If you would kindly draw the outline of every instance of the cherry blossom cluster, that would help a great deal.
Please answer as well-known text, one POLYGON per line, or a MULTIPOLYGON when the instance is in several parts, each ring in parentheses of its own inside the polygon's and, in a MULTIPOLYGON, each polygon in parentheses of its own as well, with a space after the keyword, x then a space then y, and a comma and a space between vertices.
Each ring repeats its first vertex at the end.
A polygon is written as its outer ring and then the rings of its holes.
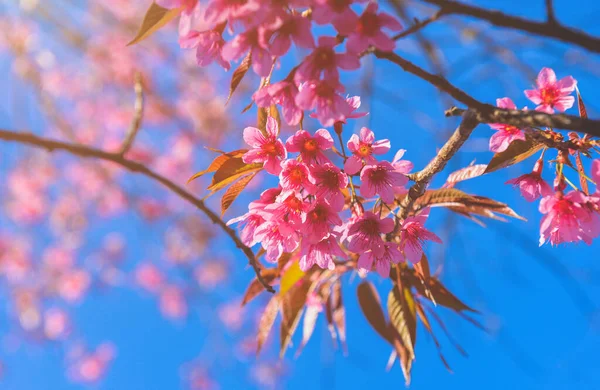
MULTIPOLYGON (((578 188, 565 177, 563 166, 574 167, 568 156, 580 158, 579 153, 589 150, 591 144, 586 143, 587 137, 580 139, 577 134, 571 132, 570 137, 572 142, 568 148, 560 147, 555 162, 557 166, 553 187, 542 176, 546 147, 542 152, 542 156, 535 162, 532 172, 510 180, 506 183, 518 187, 526 200, 532 202, 541 198, 539 209, 543 215, 540 231, 540 246, 549 241, 553 245, 568 242, 584 241, 589 244, 600 235, 600 186, 597 186, 595 193, 590 193, 583 188, 578 188), (573 188, 570 192, 564 193, 568 185, 573 188)), ((558 80, 554 71, 549 68, 543 68, 538 75, 535 89, 525 91, 525 96, 538 106, 534 110, 547 113, 563 112, 573 107, 576 98, 571 94, 577 89, 577 82, 571 75, 558 80)), ((505 124, 492 124, 491 126, 496 132, 490 139, 490 150, 496 153, 505 152, 513 141, 518 140, 525 141, 527 136, 534 136, 536 132, 544 132, 546 138, 559 142, 563 141, 563 135, 549 129, 545 130, 528 128, 521 129, 505 124)), ((584 181, 590 178, 593 183, 600 184, 600 160, 594 160, 591 165, 591 174, 587 175, 583 172, 578 172, 584 181)), ((510 98, 497 99, 497 107, 508 109, 518 109, 510 98)))
POLYGON ((342 97, 344 89, 339 79, 339 70, 354 70, 360 67, 359 57, 367 48, 374 47, 383 51, 392 51, 395 47, 395 41, 382 30, 398 31, 403 28, 394 17, 378 10, 377 3, 368 3, 360 16, 353 10, 353 6, 364 1, 338 0, 295 0, 280 2, 265 0, 252 0, 241 2, 215 0, 202 4, 196 0, 158 0, 158 4, 167 8, 182 8, 179 31, 181 48, 195 49, 198 64, 204 66, 216 62, 228 71, 231 62, 249 56, 253 71, 264 78, 270 75, 279 58, 285 55, 290 49, 292 42, 299 48, 310 50, 309 54, 292 70, 286 78, 256 92, 253 97, 258 106, 265 107, 275 104, 281 105, 284 119, 290 125, 297 125, 302 119, 303 111, 308 110, 326 127, 352 117, 356 108, 353 101, 342 97), (316 40, 311 29, 313 25, 331 25, 337 32, 337 36, 320 36, 316 40), (226 42, 223 36, 226 28, 233 38, 226 42), (345 42, 345 52, 335 50, 345 42))
POLYGON ((390 150, 390 140, 375 140, 375 134, 364 126, 358 135, 352 135, 346 145, 352 156, 338 155, 339 167, 332 161, 334 141, 328 130, 321 129, 312 134, 305 130, 299 130, 284 142, 278 138, 279 131, 277 121, 272 117, 268 117, 265 131, 249 126, 244 131, 244 139, 251 149, 242 156, 245 163, 262 163, 266 172, 279 177, 279 186, 263 192, 259 199, 250 203, 248 213, 227 223, 242 223, 241 239, 246 245, 251 246, 260 243, 266 252, 266 260, 275 263, 285 253, 298 253, 300 269, 307 270, 315 264, 324 269, 334 269, 336 260, 346 259, 348 251, 358 256, 358 269, 367 273, 374 267, 383 277, 388 277, 391 265, 407 259, 414 264, 423 256, 423 243, 427 240, 440 242, 439 238, 423 226, 429 214, 426 210, 417 215, 400 220, 394 212, 398 207, 395 197, 406 194, 407 173, 412 169, 412 162, 401 159, 405 150, 399 150, 392 162, 376 158, 390 150), (372 211, 365 210, 365 204, 375 202, 372 211), (297 153, 297 157, 290 157, 290 153, 297 153), (397 237, 389 240, 385 237, 397 237))

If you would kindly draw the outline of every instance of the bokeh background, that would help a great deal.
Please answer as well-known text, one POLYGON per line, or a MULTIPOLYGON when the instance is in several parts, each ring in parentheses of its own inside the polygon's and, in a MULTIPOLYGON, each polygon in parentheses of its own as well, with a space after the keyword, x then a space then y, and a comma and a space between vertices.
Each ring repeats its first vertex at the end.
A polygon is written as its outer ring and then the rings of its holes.
MULTIPOLYGON (((148 179, 123 171, 112 165, 0 142, 0 352, 2 389, 239 389, 243 388, 328 389, 404 387, 404 380, 397 364, 385 371, 391 347, 370 328, 356 302, 357 274, 343 278, 348 350, 335 346, 321 314, 313 337, 298 358, 293 347, 279 360, 276 333, 258 358, 253 351, 257 320, 266 302, 266 293, 242 309, 240 300, 253 274, 244 257, 203 215, 148 179)), ((240 114, 258 80, 248 76, 230 103, 225 107, 231 73, 216 67, 197 68, 192 53, 178 48, 175 22, 139 45, 126 47, 150 1, 1 0, 0 15, 0 126, 117 151, 133 116, 135 78, 143 79, 144 113, 141 129, 131 154, 181 185, 195 172, 204 169, 215 154, 204 148, 239 149, 243 127, 255 123, 256 109, 240 114)), ((453 371, 449 373, 439 360, 432 340, 419 328, 411 389, 448 388, 599 389, 597 352, 600 347, 600 276, 599 243, 538 247, 540 213, 504 181, 530 171, 533 161, 462 183, 460 189, 507 203, 529 221, 489 222, 487 228, 437 208, 427 224, 445 241, 427 248, 432 268, 455 294, 482 313, 477 317, 488 331, 482 331, 443 308, 437 309, 453 338, 469 353, 464 358, 441 333, 442 349, 453 371)), ((597 56, 555 41, 530 36, 453 15, 398 43, 398 52, 488 103, 508 95, 521 107, 530 104, 523 94, 543 66, 554 68, 558 76, 575 76, 591 118, 597 118, 600 68, 597 56)), ((434 88, 389 63, 366 56, 361 72, 343 73, 349 95, 361 95, 368 116, 348 123, 345 138, 365 125, 393 143, 389 158, 401 147, 417 169, 425 165, 458 123, 442 115, 454 103, 434 88)), ((599 36, 600 8, 595 0, 556 0, 554 5, 560 22, 599 36)), ((488 163, 490 128, 482 124, 449 166, 448 173, 471 162, 488 163)), ((489 1, 470 2, 540 21, 545 16, 543 0, 489 1)), ((405 25, 432 12, 417 1, 381 4, 391 13, 401 11, 405 25)), ((225 220, 244 213, 248 204, 270 183, 256 179, 225 215, 225 220)), ((306 53, 294 51, 274 74, 278 80, 306 53)), ((203 197, 208 178, 186 186, 203 197)), ((384 297, 390 283, 369 275, 384 297)), ((219 205, 217 196, 207 201, 216 211, 219 205)), ((312 132, 320 127, 310 120, 305 125, 312 132)), ((294 347, 300 343, 300 330, 294 338, 294 347)), ((442 185, 445 174, 433 182, 442 185)))

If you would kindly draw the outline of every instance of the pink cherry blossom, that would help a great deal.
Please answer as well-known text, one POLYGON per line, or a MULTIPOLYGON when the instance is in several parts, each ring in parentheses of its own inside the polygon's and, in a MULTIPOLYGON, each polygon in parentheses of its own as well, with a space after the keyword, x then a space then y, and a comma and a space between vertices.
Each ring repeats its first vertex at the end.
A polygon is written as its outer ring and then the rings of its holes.
POLYGON ((144 289, 150 292, 158 292, 163 285, 164 280, 162 272, 158 268, 152 264, 148 263, 141 263, 137 268, 135 272, 135 279, 137 284, 144 289))
POLYGON ((269 48, 271 53, 276 56, 283 56, 290 48, 292 39, 297 47, 308 48, 314 48, 315 44, 311 31, 311 21, 307 18, 303 17, 299 14, 284 14, 285 16, 277 18, 275 22, 266 27, 266 31, 261 38, 262 45, 269 48), (272 38, 271 43, 268 42, 272 38))
POLYGON ((316 243, 306 240, 302 240, 301 251, 301 256, 299 262, 300 268, 304 271, 308 271, 316 263, 320 268, 333 270, 335 266, 333 261, 335 257, 346 259, 347 257, 340 247, 336 237, 331 234, 316 243))
POLYGON ((564 196, 559 192, 554 195, 550 195, 542 198, 539 208, 540 212, 544 215, 541 222, 540 233, 540 246, 549 240, 552 245, 555 245, 566 242, 577 242, 582 240, 589 244, 597 235, 600 230, 600 223, 597 218, 594 218, 593 213, 585 204, 586 200, 585 196, 579 191, 572 191, 564 196))
POLYGON ((204 67, 216 62, 226 70, 230 70, 230 63, 223 58, 222 51, 225 42, 220 32, 213 30, 209 30, 203 32, 191 31, 185 36, 179 39, 180 46, 185 49, 196 49, 196 57, 198 65, 204 67))
POLYGON ((413 264, 419 262, 423 254, 423 246, 426 241, 432 241, 438 243, 442 242, 438 236, 424 227, 425 222, 429 214, 426 209, 416 216, 407 217, 402 223, 400 237, 400 250, 406 258, 413 264))
POLYGON ((323 126, 327 127, 331 126, 337 121, 343 121, 352 113, 352 108, 349 104, 339 93, 343 89, 340 84, 335 84, 325 81, 309 81, 300 85, 298 94, 296 97, 296 103, 299 108, 306 110, 316 110, 315 115, 323 126))
POLYGON ((110 363, 114 359, 115 353, 115 347, 109 343, 101 343, 94 352, 90 352, 80 353, 69 368, 70 376, 74 381, 84 383, 94 383, 101 379, 105 375, 110 363))
POLYGON ((506 184, 512 184, 516 187, 519 187, 522 195, 527 201, 532 202, 541 196, 544 197, 552 194, 552 189, 550 186, 541 176, 543 165, 543 159, 539 159, 536 163, 532 172, 507 181, 506 184))
POLYGON ((316 131, 314 136, 312 136, 305 130, 299 130, 285 142, 288 152, 299 152, 302 159, 306 164, 323 164, 329 162, 329 160, 323 152, 330 149, 333 146, 334 142, 329 132, 325 129, 321 129, 316 131))
POLYGON ((389 277, 391 266, 391 264, 396 264, 403 260, 403 257, 396 244, 385 242, 382 255, 378 256, 375 256, 373 251, 369 251, 362 253, 359 257, 357 264, 359 270, 370 272, 374 264, 376 270, 380 276, 385 278, 389 277))
POLYGON ((44 335, 50 340, 57 340, 65 338, 68 334, 70 330, 70 323, 69 318, 65 311, 61 309, 55 308, 51 308, 44 313, 44 335))
POLYGON ((394 168, 389 162, 385 161, 370 165, 366 165, 362 170, 360 175, 361 181, 361 185, 360 192, 363 197, 370 198, 377 194, 380 195, 381 199, 384 203, 391 204, 394 202, 394 188, 397 187, 402 186, 408 182, 408 179, 394 168))
POLYGON ((260 45, 258 29, 252 29, 242 33, 238 34, 230 41, 224 44, 222 51, 222 58, 226 61, 232 61, 242 58, 249 50, 252 57, 252 68, 254 72, 260 76, 265 77, 269 74, 272 66, 272 58, 268 50, 260 45))
POLYGON ((378 7, 377 3, 369 3, 358 21, 357 28, 351 32, 348 37, 347 46, 348 51, 356 53, 361 53, 366 50, 369 46, 373 46, 378 49, 386 52, 393 51, 396 45, 395 41, 380 30, 383 28, 387 28, 392 31, 398 31, 402 29, 401 25, 395 18, 388 14, 383 12, 377 13, 378 7))
POLYGON ((394 221, 390 218, 385 218, 381 219, 375 214, 367 210, 360 216, 349 226, 348 233, 348 249, 356 253, 362 253, 371 250, 376 258, 383 255, 385 251, 384 242, 380 235, 390 233, 394 228, 394 221))
POLYGON ((307 212, 310 206, 310 204, 304 201, 300 195, 293 191, 283 192, 280 197, 283 198, 280 202, 269 205, 265 207, 265 212, 271 213, 268 215, 262 214, 266 219, 275 221, 282 220, 294 227, 298 227, 305 222, 307 212))
POLYGON ((241 229, 240 238, 244 244, 250 247, 260 242, 256 238, 256 232, 257 228, 264 224, 266 221, 265 217, 256 211, 252 211, 239 217, 231 219, 226 223, 229 225, 240 222, 241 229))
POLYGON ((312 15, 316 23, 323 24, 332 23, 339 33, 343 35, 347 35, 354 31, 358 22, 358 17, 354 11, 350 7, 353 2, 352 0, 316 0, 312 15))
MULTIPOLYGON (((354 96, 352 97, 347 97, 346 100, 350 107, 351 112, 347 114, 345 118, 338 122, 346 123, 347 119, 354 119, 363 117, 369 114, 366 112, 354 112, 359 109, 361 105, 361 101, 359 96, 354 96)), ((317 116, 314 112, 309 115, 312 118, 317 118, 317 116)))
POLYGON ((537 111, 545 112, 551 114, 556 110, 563 112, 572 107, 575 99, 571 94, 576 88, 577 82, 573 77, 569 76, 563 78, 557 81, 555 73, 551 68, 543 68, 538 75, 536 82, 538 89, 528 90, 525 91, 525 95, 533 102, 539 106, 535 107, 537 111))
POLYGON ((58 284, 58 290, 61 297, 69 302, 76 302, 80 300, 88 289, 91 282, 89 273, 83 270, 73 270, 62 275, 58 284))
POLYGON ((266 86, 254 93, 253 98, 256 103, 259 107, 268 107, 274 104, 279 104, 281 107, 284 120, 290 125, 297 125, 302 118, 303 112, 296 104, 295 100, 298 93, 298 88, 293 82, 284 80, 277 83, 266 86))
POLYGON ((299 191, 304 189, 310 193, 312 193, 315 180, 306 164, 297 160, 291 159, 287 159, 281 165, 282 169, 279 176, 280 178, 280 184, 285 192, 287 190, 299 191))
POLYGON ((304 236, 309 242, 316 243, 327 237, 331 232, 333 226, 338 226, 342 225, 342 221, 337 212, 327 203, 319 199, 307 213, 306 220, 302 229, 304 236))
POLYGON ((371 155, 375 154, 379 155, 387 153, 390 148, 390 141, 386 139, 375 141, 374 133, 370 129, 363 127, 360 131, 359 136, 353 134, 347 144, 348 149, 352 152, 353 155, 347 159, 344 165, 344 169, 347 174, 353 175, 359 172, 362 168, 362 163, 363 161, 368 164, 374 164, 378 161, 371 155))
POLYGON ((197 4, 198 0, 155 0, 156 4, 164 8, 170 9, 181 8, 187 11, 191 11, 197 4))
POLYGON ((257 0, 234 1, 228 0, 212 0, 208 5, 205 12, 205 20, 209 23, 217 24, 238 18, 244 18, 249 16, 258 11, 262 4, 257 0))
MULTIPOLYGON (((490 139, 490 151, 497 153, 505 151, 513 140, 525 140, 525 133, 520 129, 514 126, 505 124, 490 124, 490 127, 497 131, 490 139)), ((505 98, 497 99, 497 106, 501 108, 516 110, 516 106, 510 98, 506 97, 505 98)))
POLYGON ((166 287, 161 291, 159 299, 160 301, 160 309, 162 314, 169 319, 180 319, 188 315, 188 306, 185 297, 181 288, 175 285, 171 285, 166 287))
POLYGON ((312 169, 312 173, 315 180, 315 190, 314 194, 317 199, 323 199, 331 205, 334 210, 341 211, 344 205, 344 196, 341 190, 348 186, 348 177, 339 168, 328 162, 321 165, 315 165, 312 169))
POLYGON ((255 236, 265 250, 266 251, 265 258, 268 261, 272 263, 276 263, 283 253, 286 252, 291 253, 298 247, 300 239, 299 234, 287 223, 282 221, 273 220, 263 224, 256 229, 255 236))
POLYGON ((254 127, 248 127, 244 129, 243 137, 247 144, 253 148, 242 156, 243 160, 246 164, 253 163, 264 163, 264 167, 266 171, 277 176, 281 171, 281 161, 286 158, 287 154, 284 144, 277 136, 279 131, 277 121, 272 117, 268 117, 266 124, 266 136, 258 129, 254 127))
POLYGON ((304 81, 315 80, 320 79, 323 72, 325 80, 337 83, 339 76, 338 68, 349 70, 359 69, 360 65, 359 57, 355 54, 345 53, 336 53, 334 48, 338 43, 337 39, 333 37, 325 37, 323 36, 319 38, 318 47, 309 55, 304 59, 295 72, 294 78, 297 83, 304 81))

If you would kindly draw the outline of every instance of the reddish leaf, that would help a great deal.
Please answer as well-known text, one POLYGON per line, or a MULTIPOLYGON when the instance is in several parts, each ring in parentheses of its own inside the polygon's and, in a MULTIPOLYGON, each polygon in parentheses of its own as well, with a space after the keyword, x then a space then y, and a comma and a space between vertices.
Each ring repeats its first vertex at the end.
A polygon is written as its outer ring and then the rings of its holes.
POLYGON ((283 357, 287 348, 296 329, 312 283, 305 279, 300 283, 298 283, 291 287, 287 294, 281 296, 282 304, 282 318, 280 340, 281 344, 280 351, 280 356, 283 357))
POLYGON ((578 104, 578 108, 579 114, 581 118, 588 118, 587 110, 585 106, 582 98, 578 88, 576 86, 576 91, 578 104))
POLYGON ((254 178, 258 172, 255 172, 249 175, 244 176, 227 189, 223 196, 221 200, 221 218, 234 201, 241 193, 250 182, 254 178))
POLYGON ((412 363, 414 359, 414 355, 410 351, 409 349, 405 347, 403 343, 398 337, 393 337, 393 345, 399 358, 399 362, 405 379, 405 385, 408 387, 411 381, 411 375, 412 363))
POLYGON ((391 324, 400 336, 402 343, 407 349, 412 359, 414 359, 414 347, 416 340, 416 311, 414 298, 410 292, 409 288, 399 286, 395 283, 388 296, 387 306, 391 324))
POLYGON ((327 306, 330 311, 328 315, 333 323, 334 323, 338 333, 340 342, 344 351, 347 352, 346 339, 345 314, 345 309, 343 304, 341 287, 341 283, 338 281, 333 285, 331 293, 328 298, 328 306, 327 306))
POLYGON ((237 88, 250 67, 252 62, 251 52, 250 50, 238 67, 233 73, 230 85, 230 89, 226 104, 229 102, 233 94, 237 88))
POLYGON ((427 256, 423 252, 421 259, 418 263, 414 264, 414 268, 417 274, 422 280, 426 280, 430 278, 431 274, 430 273, 430 269, 428 260, 427 256))
POLYGON ((278 312, 280 305, 280 301, 278 296, 273 296, 267 305, 260 319, 258 328, 257 341, 257 354, 259 353, 270 332, 272 328, 278 312))
POLYGON ((479 312, 465 304, 447 289, 440 281, 435 278, 430 278, 424 283, 417 277, 414 274, 406 273, 406 279, 412 287, 415 287, 420 294, 426 297, 436 304, 439 305, 450 308, 458 312, 463 311, 467 311, 475 313, 479 312), (430 294, 426 294, 426 289, 429 290, 430 294))
POLYGON ((312 336, 320 310, 319 306, 307 306, 304 314, 303 321, 303 336, 302 341, 296 353, 296 356, 299 356, 302 350, 312 336))
POLYGON ((155 3, 152 3, 146 13, 139 30, 135 37, 126 45, 129 46, 138 43, 151 35, 179 15, 181 11, 181 8, 172 9, 168 9, 161 7, 155 3))
POLYGON ((445 187, 449 188, 453 187, 456 183, 480 176, 486 172, 487 166, 486 164, 478 164, 476 165, 472 165, 458 170, 450 174, 447 179, 445 187))
POLYGON ((490 162, 487 166, 485 173, 491 172, 513 165, 526 159, 534 154, 541 149, 544 145, 538 142, 529 136, 526 136, 526 140, 513 140, 505 151, 495 154, 490 162))
MULTIPOLYGON (((244 295, 241 305, 243 306, 245 305, 257 296, 264 290, 264 286, 255 278, 250 284, 247 289, 244 295)), ((262 270, 261 271, 261 275, 264 280, 270 284, 276 277, 278 273, 276 269, 272 268, 267 268, 262 270)))
POLYGON ((378 294, 374 286, 369 281, 364 281, 358 286, 357 291, 359 304, 367 320, 380 336, 392 343, 391 338, 389 333, 386 319, 381 306, 381 302, 378 294))
POLYGON ((577 169, 579 177, 581 189, 584 194, 588 195, 589 193, 589 189, 586 176, 581 157, 581 153, 577 152, 576 157, 576 161, 577 169))

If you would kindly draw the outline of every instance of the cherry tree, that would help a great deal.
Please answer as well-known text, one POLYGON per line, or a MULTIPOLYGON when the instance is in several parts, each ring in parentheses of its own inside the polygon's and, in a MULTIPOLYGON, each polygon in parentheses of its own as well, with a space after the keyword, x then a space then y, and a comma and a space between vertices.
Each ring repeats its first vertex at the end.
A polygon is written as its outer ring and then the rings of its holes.
MULTIPOLYGON (((557 41, 591 56, 600 53, 600 38, 560 23, 551 0, 543 3, 547 19, 538 21, 452 0, 425 0, 381 2, 325 0, 270 1, 266 0, 158 0, 148 5, 113 1, 69 7, 74 16, 65 23, 57 9, 45 3, 25 0, 1 17, 0 47, 29 96, 26 102, 42 114, 36 124, 17 118, 0 131, 3 148, 17 148, 3 179, 0 243, 0 273, 18 339, 57 344, 64 349, 67 376, 77 383, 94 384, 104 377, 119 349, 110 340, 89 346, 72 318, 77 306, 95 291, 128 288, 153 297, 163 317, 179 323, 199 308, 199 296, 215 298, 243 263, 254 273, 243 271, 247 286, 241 299, 209 305, 220 328, 245 332, 239 348, 246 357, 262 350, 280 317, 279 352, 284 357, 296 333, 301 333, 297 354, 309 343, 320 316, 324 318, 334 342, 347 349, 346 292, 351 288, 370 327, 389 344, 389 367, 397 361, 408 386, 415 357, 417 329, 429 333, 445 367, 451 367, 442 352, 441 331, 462 352, 439 313, 444 308, 482 329, 481 313, 445 286, 430 253, 453 239, 430 221, 443 210, 485 226, 484 220, 525 220, 512 206, 491 197, 459 189, 467 182, 491 178, 512 165, 526 166, 526 172, 508 180, 539 213, 539 237, 518 237, 545 246, 591 244, 600 234, 600 143, 600 121, 589 118, 576 76, 581 66, 563 74, 548 66, 533 70, 496 38, 465 23, 466 19, 519 33, 518 38, 557 41), (396 128, 373 129, 369 85, 374 63, 384 63, 441 92, 443 123, 458 123, 437 150, 433 145, 417 151, 389 141, 396 128), (478 99, 447 76, 441 59, 444 42, 431 42, 424 33, 442 22, 466 40, 482 40, 489 56, 508 69, 522 69, 532 81, 491 102, 478 99), (457 156, 476 130, 486 134, 487 162, 455 165, 457 156), (132 217, 142 221, 144 239, 153 249, 131 262, 124 230, 132 217), (220 257, 219 246, 235 246, 235 252, 220 257), (245 306, 258 301, 256 319, 245 306), (427 154, 423 167, 409 160, 427 154), (103 235, 99 243, 91 243, 89 237, 103 235), (411 40, 418 49, 408 56, 411 40)), ((284 368, 275 358, 252 359, 251 369, 259 386, 274 386, 284 368)), ((215 387, 202 358, 185 365, 184 380, 190 389, 215 387)))

